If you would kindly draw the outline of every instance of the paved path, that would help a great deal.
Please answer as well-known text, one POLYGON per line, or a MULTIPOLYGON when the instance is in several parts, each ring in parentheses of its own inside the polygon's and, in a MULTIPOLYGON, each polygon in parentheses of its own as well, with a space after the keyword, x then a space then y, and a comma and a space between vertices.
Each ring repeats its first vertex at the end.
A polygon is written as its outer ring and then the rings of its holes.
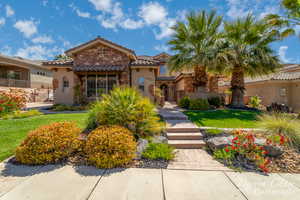
POLYGON ((98 199, 113 200, 220 200, 264 200, 268 199, 277 200, 295 200, 299 199, 300 193, 300 174, 273 174, 266 176, 253 173, 240 173, 224 171, 199 171, 179 170, 157 169, 138 169, 134 168, 126 169, 101 170, 88 166, 52 165, 40 167, 17 166, 5 163, 0 163, 0 200, 94 200, 98 199))
POLYGON ((160 108, 160 113, 165 120, 167 124, 167 131, 168 143, 176 147, 176 155, 174 160, 168 165, 168 169, 177 169, 200 170, 210 170, 231 171, 231 170, 219 162, 213 159, 206 151, 202 149, 205 145, 202 134, 199 127, 193 123, 189 120, 187 118, 176 105, 168 102, 166 104, 161 110, 160 108), (173 130, 176 133, 172 133, 173 130), (181 149, 186 148, 188 149, 181 149))

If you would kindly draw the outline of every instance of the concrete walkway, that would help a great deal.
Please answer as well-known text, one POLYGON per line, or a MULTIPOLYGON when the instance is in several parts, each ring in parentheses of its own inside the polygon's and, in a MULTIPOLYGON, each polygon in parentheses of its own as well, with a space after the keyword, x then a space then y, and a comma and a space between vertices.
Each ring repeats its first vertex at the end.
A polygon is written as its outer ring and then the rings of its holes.
POLYGON ((0 200, 94 200, 98 199, 111 200, 220 200, 263 200, 267 199, 278 200, 294 200, 299 199, 300 193, 300 174, 273 174, 266 176, 253 173, 241 173, 222 171, 200 171, 178 170, 152 169, 138 169, 134 168, 126 169, 101 170, 88 166, 52 165, 40 167, 17 166, 6 163, 0 163, 0 200))

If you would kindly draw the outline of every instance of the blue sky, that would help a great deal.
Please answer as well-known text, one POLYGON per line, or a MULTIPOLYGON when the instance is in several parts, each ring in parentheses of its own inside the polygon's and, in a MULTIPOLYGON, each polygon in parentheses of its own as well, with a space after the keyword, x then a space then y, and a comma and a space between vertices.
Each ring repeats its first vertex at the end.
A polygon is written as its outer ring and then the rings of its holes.
MULTIPOLYGON (((0 0, 0 53, 13 56, 19 56, 31 59, 51 59, 56 55, 61 53, 70 48, 99 36, 103 37, 131 49, 135 50, 137 55, 155 55, 163 51, 168 51, 167 42, 172 33, 170 27, 174 25, 176 21, 183 20, 186 13, 192 10, 207 10, 216 9, 220 15, 224 16, 226 20, 233 20, 238 17, 243 17, 250 11, 258 17, 262 17, 269 13, 278 13, 282 12, 278 2, 281 0, 161 0, 159 1, 137 0, 27 0, 0 0)), ((300 63, 300 39, 294 36, 271 45, 284 63, 300 63)), ((300 33, 300 27, 296 28, 300 33)))

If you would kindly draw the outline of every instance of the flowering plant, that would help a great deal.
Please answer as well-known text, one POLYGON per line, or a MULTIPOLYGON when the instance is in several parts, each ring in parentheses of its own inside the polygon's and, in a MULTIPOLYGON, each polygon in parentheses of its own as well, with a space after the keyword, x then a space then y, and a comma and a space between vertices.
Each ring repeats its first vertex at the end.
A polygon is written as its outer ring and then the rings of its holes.
POLYGON ((224 150, 226 153, 235 155, 238 154, 245 156, 247 159, 252 161, 264 172, 269 172, 268 165, 270 164, 270 160, 266 157, 267 152, 264 147, 264 145, 284 145, 287 141, 287 139, 282 135, 274 135, 267 138, 265 144, 263 145, 257 145, 255 142, 255 137, 253 133, 251 132, 240 131, 236 131, 233 133, 235 136, 232 140, 232 144, 224 148, 224 150))
POLYGON ((14 111, 19 110, 24 107, 27 101, 26 95, 24 91, 12 89, 9 91, 0 91, 0 116, 14 111))

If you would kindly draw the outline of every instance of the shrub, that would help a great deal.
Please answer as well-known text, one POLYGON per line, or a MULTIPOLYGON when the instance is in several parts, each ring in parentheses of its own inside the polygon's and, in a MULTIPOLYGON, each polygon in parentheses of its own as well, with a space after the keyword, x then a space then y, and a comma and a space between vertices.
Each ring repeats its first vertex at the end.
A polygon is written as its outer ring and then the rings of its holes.
POLYGON ((52 109, 54 111, 79 111, 86 110, 86 106, 73 106, 62 104, 57 104, 53 106, 52 109))
POLYGON ((260 97, 256 96, 252 96, 250 99, 249 105, 254 108, 259 108, 261 105, 261 101, 260 97))
POLYGON ((25 93, 23 90, 16 90, 12 89, 9 91, 0 91, 0 116, 14 111, 19 110, 24 107, 25 107, 27 100, 25 93))
POLYGON ((217 97, 212 97, 208 98, 208 101, 209 105, 216 106, 214 107, 218 108, 225 103, 223 102, 222 97, 219 97, 215 96, 217 97))
POLYGON ((189 109, 190 105, 190 98, 188 97, 182 97, 184 98, 180 99, 179 103, 179 107, 187 109, 189 109))
POLYGON ((2 117, 2 119, 18 119, 30 117, 42 115, 44 114, 37 110, 21 111, 17 110, 10 114, 7 114, 2 117))
POLYGON ((267 133, 272 135, 277 134, 281 134, 285 136, 289 139, 289 144, 295 147, 296 147, 300 148, 300 120, 299 120, 292 116, 287 114, 281 113, 274 113, 271 115, 265 114, 259 117, 259 122, 258 124, 260 128, 264 129, 267 133))
POLYGON ((24 164, 45 164, 54 163, 59 161, 67 157, 76 150, 78 143, 78 137, 80 133, 80 129, 72 122, 61 122, 59 123, 53 123, 49 125, 42 126, 31 132, 27 136, 20 146, 17 147, 16 152, 16 160, 24 164))
POLYGON ((190 109, 193 110, 208 110, 209 108, 209 104, 207 99, 194 99, 196 100, 191 100, 190 103, 190 109))
POLYGON ((173 159, 175 155, 174 152, 174 148, 167 144, 163 143, 150 143, 143 153, 142 152, 142 157, 153 160, 163 159, 164 160, 171 160, 173 159))
POLYGON ((94 129, 101 125, 119 125, 125 127, 129 129, 134 133, 136 137, 144 137, 148 135, 153 135, 161 132, 163 128, 163 123, 161 123, 159 118, 155 110, 155 106, 152 104, 148 98, 144 98, 139 92, 134 89, 130 88, 116 88, 108 95, 103 95, 101 102, 96 102, 91 110, 90 109, 87 125, 87 129, 94 129))
POLYGON ((136 143, 134 138, 131 132, 127 129, 120 126, 103 126, 96 129, 89 134, 87 140, 85 150, 89 163, 99 168, 109 168, 120 167, 124 166, 130 162, 135 157, 136 147, 136 143))

